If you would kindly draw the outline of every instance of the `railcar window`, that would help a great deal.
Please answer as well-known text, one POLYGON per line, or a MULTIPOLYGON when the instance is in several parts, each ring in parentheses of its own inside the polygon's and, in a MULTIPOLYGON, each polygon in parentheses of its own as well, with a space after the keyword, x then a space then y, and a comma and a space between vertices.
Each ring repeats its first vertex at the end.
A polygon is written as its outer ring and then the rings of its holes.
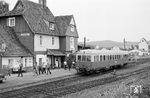
POLYGON ((110 59, 111 61, 112 57, 110 54, 110 59))
POLYGON ((117 59, 119 59, 119 55, 117 55, 117 59))
POLYGON ((91 56, 87 56, 87 61, 91 61, 91 56))
POLYGON ((84 55, 82 55, 82 61, 86 61, 86 56, 84 55))
POLYGON ((118 55, 119 60, 121 57, 121 55, 118 55))
POLYGON ((104 54, 103 59, 105 62, 105 56, 104 54))
POLYGON ((100 61, 102 61, 102 56, 100 56, 100 61))
POLYGON ((78 61, 81 61, 81 55, 78 55, 78 61))
POLYGON ((128 55, 127 56, 125 53, 124 58, 127 58, 128 55))
POLYGON ((97 55, 95 56, 94 57, 94 61, 99 61, 99 56, 97 55))

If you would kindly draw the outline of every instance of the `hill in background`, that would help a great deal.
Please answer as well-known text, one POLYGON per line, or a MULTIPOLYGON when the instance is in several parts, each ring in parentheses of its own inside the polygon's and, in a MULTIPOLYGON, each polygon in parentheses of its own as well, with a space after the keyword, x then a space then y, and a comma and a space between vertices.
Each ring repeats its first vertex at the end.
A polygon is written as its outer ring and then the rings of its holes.
MULTIPOLYGON (((110 48, 116 46, 121 47, 119 48, 123 48, 124 47, 124 43, 122 42, 113 41, 109 40, 106 40, 102 41, 96 41, 86 42, 86 46, 90 46, 93 47, 97 46, 106 48, 110 48)), ((127 41, 126 43, 126 47, 131 47, 131 45, 138 45, 138 42, 129 42, 127 41)), ((79 42, 79 45, 83 45, 83 42, 79 42)))

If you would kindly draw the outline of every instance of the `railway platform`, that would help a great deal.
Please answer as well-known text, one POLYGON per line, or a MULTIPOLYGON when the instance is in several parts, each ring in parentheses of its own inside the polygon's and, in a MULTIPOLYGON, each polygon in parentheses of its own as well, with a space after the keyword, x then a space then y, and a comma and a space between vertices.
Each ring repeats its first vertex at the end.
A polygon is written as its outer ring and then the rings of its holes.
POLYGON ((63 69, 53 69, 55 70, 51 70, 51 73, 53 74, 48 74, 48 75, 46 74, 34 75, 34 73, 32 72, 23 73, 23 77, 18 77, 18 74, 11 74, 11 76, 6 76, 6 80, 2 83, 0 83, 0 92, 4 92, 14 90, 12 89, 17 89, 27 87, 34 85, 36 85, 48 82, 55 81, 61 79, 68 78, 66 77, 71 77, 75 76, 76 72, 76 70, 75 69, 71 69, 70 72, 67 68, 67 70, 63 69))

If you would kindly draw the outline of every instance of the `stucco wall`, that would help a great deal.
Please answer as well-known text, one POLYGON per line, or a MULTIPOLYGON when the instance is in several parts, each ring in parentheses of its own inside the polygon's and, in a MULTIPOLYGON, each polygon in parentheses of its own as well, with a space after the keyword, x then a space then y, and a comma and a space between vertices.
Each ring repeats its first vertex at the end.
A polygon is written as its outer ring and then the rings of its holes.
MULTIPOLYGON (((11 59, 13 60, 12 66, 13 68, 18 68, 20 63, 19 63, 20 57, 4 57, 2 58, 2 65, 6 65, 7 66, 8 65, 8 60, 11 59)), ((24 67, 30 67, 33 66, 33 57, 23 57, 23 65, 24 67), (26 62, 26 64, 25 64, 25 58, 27 62, 26 62), (26 66, 25 66, 26 65, 26 66)))
POLYGON ((39 58, 42 58, 42 63, 43 61, 46 65, 47 61, 46 62, 47 58, 47 55, 39 54, 37 55, 36 56, 36 61, 38 66, 39 64, 39 58))
POLYGON ((59 37, 54 36, 54 45, 52 45, 52 36, 43 35, 35 34, 34 39, 34 51, 46 51, 46 49, 59 49, 59 37), (42 45, 40 45, 40 36, 42 36, 42 45))

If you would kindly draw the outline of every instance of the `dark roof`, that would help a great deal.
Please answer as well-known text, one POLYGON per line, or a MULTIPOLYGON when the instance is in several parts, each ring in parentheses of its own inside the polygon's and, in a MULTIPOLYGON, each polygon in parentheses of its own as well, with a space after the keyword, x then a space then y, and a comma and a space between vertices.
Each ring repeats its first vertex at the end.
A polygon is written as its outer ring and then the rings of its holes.
POLYGON ((64 56, 66 55, 59 50, 57 50, 47 49, 47 55, 49 55, 60 56, 64 56))
POLYGON ((56 24, 61 35, 62 36, 71 36, 78 37, 78 34, 76 28, 76 24, 75 27, 75 32, 70 32, 72 33, 67 34, 67 30, 70 25, 71 19, 74 19, 73 15, 67 15, 65 16, 56 16, 55 19, 56 24))
POLYGON ((55 30, 50 30, 49 28, 44 21, 45 20, 49 22, 55 22, 54 20, 54 16, 51 11, 50 11, 48 7, 44 6, 44 7, 40 4, 32 2, 33 1, 25 0, 18 0, 18 1, 15 6, 13 10, 5 13, 1 15, 0 16, 1 17, 11 16, 22 15, 27 22, 29 26, 34 33, 46 34, 53 35, 58 35, 59 37, 59 33, 57 28, 55 25, 55 30), (18 9, 17 7, 20 6, 22 7, 18 9))
POLYGON ((0 25, 0 45, 2 45, 2 43, 5 43, 6 47, 5 52, 4 51, 3 56, 32 56, 30 52, 29 52, 25 49, 24 49, 20 43, 19 43, 14 35, 13 29, 12 31, 11 28, 5 26, 5 27, 0 25))
POLYGON ((6 12, 0 15, 0 17, 5 17, 10 16, 8 17, 13 16, 22 15, 23 11, 23 9, 19 9, 21 10, 14 10, 6 12))

